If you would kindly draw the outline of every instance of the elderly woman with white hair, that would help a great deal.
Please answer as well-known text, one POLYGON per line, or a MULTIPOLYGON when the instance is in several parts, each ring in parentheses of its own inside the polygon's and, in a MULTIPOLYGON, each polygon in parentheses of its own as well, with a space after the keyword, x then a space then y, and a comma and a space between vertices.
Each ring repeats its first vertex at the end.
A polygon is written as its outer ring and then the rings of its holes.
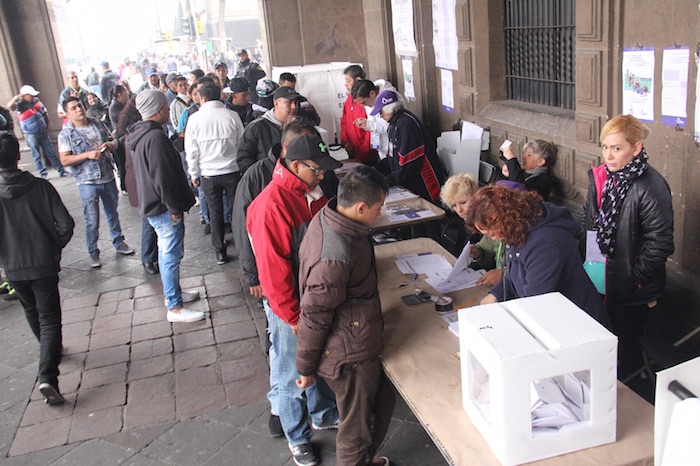
POLYGON ((437 155, 434 143, 428 134, 424 126, 417 116, 404 108, 404 104, 395 92, 391 90, 384 90, 377 97, 371 115, 380 114, 383 119, 389 123, 388 135, 389 141, 389 156, 377 164, 376 168, 386 175, 388 183, 392 186, 402 186, 412 191, 425 199, 435 203, 439 202, 440 188, 446 178, 445 172, 437 155))

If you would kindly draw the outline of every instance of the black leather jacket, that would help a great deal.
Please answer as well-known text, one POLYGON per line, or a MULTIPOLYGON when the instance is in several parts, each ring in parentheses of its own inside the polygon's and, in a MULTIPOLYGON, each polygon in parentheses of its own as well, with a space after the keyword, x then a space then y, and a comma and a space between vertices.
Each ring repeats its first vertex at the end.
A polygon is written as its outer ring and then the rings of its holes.
MULTIPOLYGON (((666 274, 665 263, 668 257, 674 252, 673 235, 673 209, 670 189, 666 181, 651 165, 644 174, 633 182, 622 205, 617 233, 616 248, 613 258, 608 258, 606 272, 606 305, 634 305, 648 303, 658 299, 664 290, 666 274)), ((598 199, 603 188, 605 177, 603 165, 592 169, 589 173, 589 187, 585 208, 583 242, 585 239, 587 230, 592 230, 595 219, 598 213, 598 199)))

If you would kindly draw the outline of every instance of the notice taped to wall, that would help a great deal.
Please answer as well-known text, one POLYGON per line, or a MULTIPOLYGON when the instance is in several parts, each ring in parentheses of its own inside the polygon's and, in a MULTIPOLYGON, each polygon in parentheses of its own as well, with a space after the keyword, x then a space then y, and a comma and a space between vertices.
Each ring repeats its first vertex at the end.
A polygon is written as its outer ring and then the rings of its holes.
POLYGON ((654 120, 654 69, 655 61, 653 48, 630 48, 623 51, 622 81, 623 114, 630 114, 641 120, 650 122, 654 120))

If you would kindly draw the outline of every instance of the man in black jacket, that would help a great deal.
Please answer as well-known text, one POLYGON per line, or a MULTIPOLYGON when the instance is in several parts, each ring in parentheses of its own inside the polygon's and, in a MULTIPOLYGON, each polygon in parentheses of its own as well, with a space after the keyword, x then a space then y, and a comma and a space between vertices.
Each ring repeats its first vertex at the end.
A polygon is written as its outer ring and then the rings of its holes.
POLYGON ((58 287, 58 275, 60 268, 61 251, 73 236, 74 221, 55 189, 49 182, 17 168, 20 153, 18 141, 12 133, 3 130, 0 134, 0 261, 19 298, 30 326, 40 345, 39 376, 39 389, 49 405, 61 404, 65 401, 58 388, 58 379, 62 348, 61 317, 60 297, 58 287))
POLYGON ((125 143, 131 151, 139 195, 139 212, 153 227, 158 237, 160 273, 167 307, 167 320, 171 322, 195 322, 204 318, 203 312, 190 310, 183 307, 183 293, 179 284, 179 272, 180 262, 184 254, 184 212, 189 210, 195 203, 194 196, 188 184, 179 154, 161 127, 169 120, 169 107, 166 97, 162 92, 154 90, 144 90, 136 96, 136 107, 144 120, 131 126, 125 143))

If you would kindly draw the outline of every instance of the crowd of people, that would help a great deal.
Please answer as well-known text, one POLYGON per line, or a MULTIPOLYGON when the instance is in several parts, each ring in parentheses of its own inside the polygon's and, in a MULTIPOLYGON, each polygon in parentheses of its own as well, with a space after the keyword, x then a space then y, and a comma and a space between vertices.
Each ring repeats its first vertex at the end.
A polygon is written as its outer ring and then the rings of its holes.
MULTIPOLYGON (((313 465, 318 462, 310 442, 312 430, 337 429, 337 461, 344 465, 389 465, 387 457, 376 456, 392 415, 394 399, 380 363, 383 329, 371 226, 378 217, 390 186, 403 186, 432 203, 443 201, 479 239, 468 246, 477 266, 489 270, 478 283, 491 287, 482 304, 558 291, 620 337, 620 375, 634 369, 640 355, 635 340, 642 334, 647 316, 663 291, 666 258, 673 253, 673 218, 669 186, 649 164, 643 142, 649 131, 631 115, 610 119, 600 134, 604 164, 592 169, 582 234, 568 209, 548 202, 555 182, 551 168, 556 161, 556 147, 549 141, 533 140, 524 146, 521 160, 506 148, 501 182, 480 188, 472 176, 460 173, 448 179, 432 140, 420 118, 408 110, 401 94, 385 79, 370 81, 361 65, 351 65, 343 71, 348 95, 341 118, 341 143, 350 156, 362 164, 339 180, 334 171, 343 164, 332 158, 316 127, 320 120, 311 102, 295 90, 296 77, 285 72, 276 83, 240 52, 242 67, 230 78, 226 62, 218 63, 213 74, 194 69, 187 78, 173 71, 163 79, 156 68, 146 69, 143 85, 133 93, 128 82, 113 78, 105 61, 102 81, 90 80, 91 92, 81 87, 76 73, 67 73, 68 85, 59 98, 63 123, 56 154, 48 137, 48 115, 34 88, 25 84, 7 106, 15 111, 41 177, 48 178, 39 153, 41 148, 62 177, 72 174, 81 197, 90 267, 101 267, 98 239, 100 202, 117 254, 135 254, 123 236, 117 209, 120 190, 127 195, 142 217, 141 259, 146 273, 161 275, 167 322, 196 322, 206 316, 185 306, 200 295, 181 290, 178 271, 184 254, 184 215, 198 204, 200 219, 211 239, 217 265, 230 260, 226 232, 233 233, 235 249, 251 295, 260 299, 268 322, 270 377, 270 436, 285 437, 297 465, 313 465), (596 248, 606 264, 606 290, 602 296, 585 273, 580 244, 596 248)), ((58 383, 61 338, 58 284, 61 250, 71 239, 74 223, 51 183, 18 169, 19 145, 11 131, 0 132, 0 262, 41 346, 40 390, 50 405, 63 402, 58 383), (18 238, 32 237, 32 251, 18 246, 18 238)), ((423 233, 436 237, 429 227, 423 233)))

